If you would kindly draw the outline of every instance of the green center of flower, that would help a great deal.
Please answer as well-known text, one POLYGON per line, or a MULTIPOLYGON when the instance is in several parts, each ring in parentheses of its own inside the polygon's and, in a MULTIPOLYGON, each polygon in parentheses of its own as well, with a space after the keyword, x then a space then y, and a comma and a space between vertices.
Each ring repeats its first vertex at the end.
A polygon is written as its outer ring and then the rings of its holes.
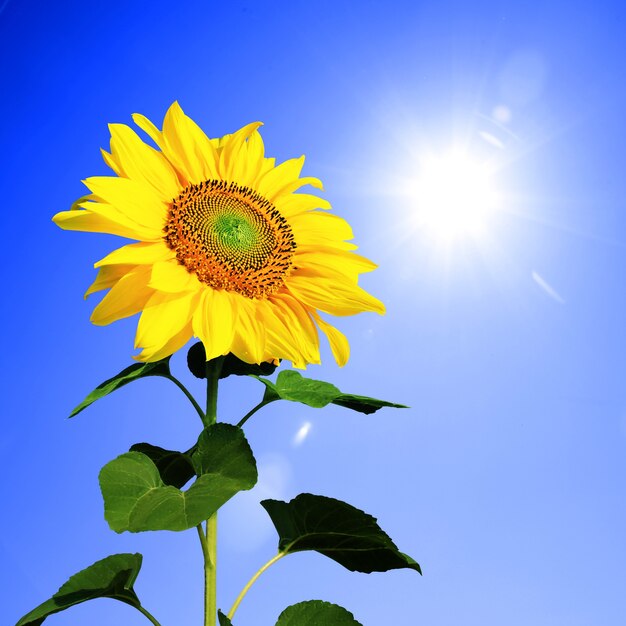
POLYGON ((263 298, 276 292, 283 284, 283 280, 291 267, 295 243, 291 229, 285 219, 271 203, 249 188, 224 181, 211 180, 186 187, 172 203, 164 231, 164 238, 168 246, 176 252, 177 260, 191 272, 195 273, 200 281, 214 288, 237 292, 248 297, 263 298))
MULTIPOLYGON (((255 224, 250 221, 243 216, 238 214, 225 212, 225 213, 216 217, 208 230, 214 234, 215 243, 220 246, 233 252, 238 252, 243 256, 253 253, 259 248, 263 248, 264 239, 260 229, 255 228, 255 224)), ((267 244, 271 241, 271 237, 267 237, 267 244)))

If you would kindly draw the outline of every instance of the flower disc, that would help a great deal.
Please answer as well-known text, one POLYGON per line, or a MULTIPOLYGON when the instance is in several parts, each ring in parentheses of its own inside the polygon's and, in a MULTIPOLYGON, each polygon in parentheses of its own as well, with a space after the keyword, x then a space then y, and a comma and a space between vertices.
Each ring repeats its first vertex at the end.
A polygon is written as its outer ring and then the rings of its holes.
POLYGON ((165 241, 170 248, 175 251, 178 262, 196 275, 200 281, 215 289, 223 289, 236 292, 248 297, 264 298, 278 291, 283 285, 285 276, 291 267, 295 243, 292 231, 286 220, 271 203, 249 188, 217 180, 211 180, 187 186, 172 203, 165 228, 165 241))

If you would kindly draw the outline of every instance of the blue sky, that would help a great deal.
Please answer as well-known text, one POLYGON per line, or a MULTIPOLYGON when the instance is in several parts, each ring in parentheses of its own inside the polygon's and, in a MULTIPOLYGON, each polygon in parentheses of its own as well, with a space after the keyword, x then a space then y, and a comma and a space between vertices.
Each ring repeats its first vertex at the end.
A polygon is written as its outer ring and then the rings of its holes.
MULTIPOLYGON (((248 594, 237 614, 236 626, 270 626, 286 605, 313 597, 346 605, 363 624, 498 626, 619 626, 626 620, 625 572, 626 374, 626 235, 624 6, 609 2, 257 2, 89 2, 50 3, 8 0, 0 8, 2 189, 6 222, 1 255, 4 426, 0 440, 5 480, 0 532, 1 623, 11 623, 50 595, 70 575, 109 553, 142 551, 145 563, 136 588, 146 607, 165 625, 201 623, 201 555, 195 532, 115 535, 104 523, 97 476, 100 467, 139 440, 174 448, 187 447, 197 434, 197 418, 175 387, 157 379, 140 382, 98 403, 71 422, 64 417, 94 386, 130 363, 135 319, 98 329, 88 322, 94 303, 81 297, 95 275, 92 264, 120 243, 115 237, 61 232, 49 219, 83 193, 81 178, 107 173, 98 149, 108 145, 107 122, 129 123, 133 111, 159 122, 173 99, 213 137, 259 119, 268 153, 282 160, 305 153, 305 174, 320 177, 335 211, 352 223, 361 252, 381 265, 362 284, 387 304, 387 316, 366 314, 338 322, 353 345, 351 361, 340 370, 324 352, 324 364, 308 372, 353 393, 365 393, 410 405, 412 409, 363 416, 335 407, 320 411, 285 403, 268 408, 251 419, 246 431, 260 464, 260 486, 229 503, 221 516, 219 605, 227 609, 249 576, 276 551, 276 539, 257 501, 267 497, 287 499, 305 491, 341 498, 373 514, 401 548, 422 564, 423 578, 408 570, 372 575, 352 574, 317 554, 295 554, 273 567, 248 594), (444 245, 415 222, 416 201, 405 189, 420 173, 421 158, 460 146, 494 164, 500 202, 481 240, 463 236, 444 245), (310 434, 296 446, 294 435, 308 421, 310 434)), ((49 624, 144 624, 145 618, 122 604, 102 599, 50 618, 49 624)), ((220 419, 236 422, 262 394, 254 380, 228 381, 221 387, 220 419)), ((172 366, 200 396, 203 387, 185 374, 184 355, 176 355, 172 366)))

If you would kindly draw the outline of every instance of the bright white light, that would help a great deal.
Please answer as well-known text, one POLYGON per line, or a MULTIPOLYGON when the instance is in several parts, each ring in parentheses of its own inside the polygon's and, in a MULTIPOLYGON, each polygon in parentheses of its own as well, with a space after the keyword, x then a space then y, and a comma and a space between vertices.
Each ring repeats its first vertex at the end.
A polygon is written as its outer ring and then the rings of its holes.
POLYGON ((300 428, 296 433, 294 437, 292 442, 295 447, 301 445, 304 441, 308 435, 312 426, 311 422, 306 421, 300 428))
POLYGON ((456 151, 441 157, 433 157, 420 161, 420 171, 414 188, 417 210, 415 218, 418 225, 438 239, 449 240, 465 236, 479 237, 484 234, 489 218, 497 207, 498 199, 492 180, 492 172, 488 165, 473 159, 463 152, 456 151))

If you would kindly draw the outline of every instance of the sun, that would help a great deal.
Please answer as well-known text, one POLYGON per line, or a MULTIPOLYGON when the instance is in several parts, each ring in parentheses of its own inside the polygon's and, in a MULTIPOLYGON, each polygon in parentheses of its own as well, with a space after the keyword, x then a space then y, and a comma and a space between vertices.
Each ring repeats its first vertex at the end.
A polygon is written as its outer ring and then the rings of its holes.
POLYGON ((461 150, 454 150, 439 156, 430 156, 419 161, 419 171, 413 186, 415 212, 414 217, 416 225, 438 240, 449 241, 467 237, 480 238, 485 235, 491 217, 498 207, 498 195, 493 177, 493 169, 487 162, 483 162, 461 150))

